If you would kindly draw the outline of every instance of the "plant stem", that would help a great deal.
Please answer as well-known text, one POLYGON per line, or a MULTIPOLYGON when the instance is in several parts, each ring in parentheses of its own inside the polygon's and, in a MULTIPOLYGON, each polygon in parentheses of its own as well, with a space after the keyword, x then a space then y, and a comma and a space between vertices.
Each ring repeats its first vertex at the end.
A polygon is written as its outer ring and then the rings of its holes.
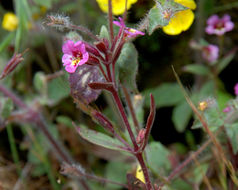
POLYGON ((139 147, 138 146, 135 139, 133 132, 129 123, 126 115, 121 101, 119 97, 118 92, 114 89, 112 92, 113 97, 115 102, 116 102, 117 107, 123 119, 125 125, 127 129, 130 136, 132 142, 134 146, 134 152, 137 159, 140 164, 145 178, 146 184, 146 186, 147 190, 153 190, 153 188, 152 184, 150 180, 148 168, 146 166, 143 157, 142 152, 138 152, 139 147))
POLYGON ((154 189, 152 184, 150 180, 149 172, 147 166, 145 164, 142 153, 141 152, 137 154, 136 153, 136 157, 140 164, 145 178, 146 186, 147 190, 152 190, 154 189))
POLYGON ((137 144, 132 130, 126 115, 121 101, 119 97, 118 92, 114 89, 112 92, 113 97, 119 111, 120 115, 121 115, 125 125, 127 129, 130 136, 132 142, 134 146, 135 151, 136 150, 138 149, 138 145, 137 144))
POLYGON ((138 120, 137 120, 135 111, 128 91, 122 84, 122 89, 124 93, 126 101, 132 117, 135 128, 137 132, 138 134, 140 129, 140 128, 138 120))
POLYGON ((112 0, 108 0, 108 21, 109 29, 110 37, 111 45, 113 42, 114 36, 113 25, 113 21, 112 6, 112 0))
POLYGON ((9 141, 10 147, 12 154, 15 165, 16 163, 17 171, 17 172, 20 177, 21 171, 20 165, 19 158, 17 150, 15 141, 13 132, 12 127, 9 123, 7 126, 7 128, 6 126, 9 141))

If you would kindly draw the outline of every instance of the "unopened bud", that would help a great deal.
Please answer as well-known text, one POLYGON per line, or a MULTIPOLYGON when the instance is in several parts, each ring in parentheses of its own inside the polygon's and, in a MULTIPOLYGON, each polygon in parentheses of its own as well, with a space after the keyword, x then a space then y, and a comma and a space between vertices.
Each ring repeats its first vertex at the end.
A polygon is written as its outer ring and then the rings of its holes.
POLYGON ((4 78, 12 72, 17 66, 20 62, 24 60, 24 58, 22 57, 25 52, 29 50, 27 48, 23 53, 15 54, 13 56, 7 64, 3 70, 0 76, 0 80, 4 78))
POLYGON ((137 144, 141 144, 143 141, 145 137, 146 130, 145 129, 141 129, 139 132, 137 138, 136 136, 136 140, 137 144))

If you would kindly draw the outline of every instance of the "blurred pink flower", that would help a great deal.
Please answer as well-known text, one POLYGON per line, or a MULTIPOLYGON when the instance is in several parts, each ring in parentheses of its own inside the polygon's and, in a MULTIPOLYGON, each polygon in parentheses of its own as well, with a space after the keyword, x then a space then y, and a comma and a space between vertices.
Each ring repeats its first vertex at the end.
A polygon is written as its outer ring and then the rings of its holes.
POLYGON ((219 54, 219 50, 218 46, 210 44, 209 45, 202 47, 202 55, 204 59, 210 63, 211 63, 215 62, 218 58, 219 54))
POLYGON ((144 35, 146 34, 138 30, 132 28, 126 27, 124 22, 122 18, 120 17, 119 16, 119 21, 113 21, 113 23, 121 28, 121 29, 124 28, 124 31, 127 37, 132 38, 133 38, 139 35, 144 35))
POLYGON ((65 66, 65 70, 70 73, 74 73, 76 71, 77 67, 84 64, 88 61, 89 57, 89 55, 85 48, 85 44, 81 41, 74 42, 71 40, 69 40, 65 42, 62 48, 62 50, 64 54, 62 58, 63 66, 65 66))
POLYGON ((234 91, 236 96, 238 96, 238 83, 236 83, 234 87, 234 91))
POLYGON ((208 34, 214 34, 220 36, 227 32, 232 30, 234 28, 234 24, 231 20, 229 15, 227 14, 220 18, 216 15, 212 15, 212 16, 208 18, 207 23, 208 27, 207 25, 206 29, 205 29, 208 34))
POLYGON ((232 110, 230 106, 227 106, 227 107, 223 109, 223 112, 227 113, 231 111, 232 110))

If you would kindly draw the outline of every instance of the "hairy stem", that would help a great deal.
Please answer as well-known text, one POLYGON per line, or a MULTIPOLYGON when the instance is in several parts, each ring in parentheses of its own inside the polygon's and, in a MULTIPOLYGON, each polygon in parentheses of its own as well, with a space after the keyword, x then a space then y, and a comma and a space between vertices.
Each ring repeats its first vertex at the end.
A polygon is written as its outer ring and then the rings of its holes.
POLYGON ((111 43, 113 42, 114 36, 113 25, 113 21, 112 6, 112 0, 108 0, 108 20, 109 30, 111 43))
POLYGON ((134 149, 137 150, 138 148, 138 144, 137 146, 136 140, 130 125, 125 112, 121 101, 119 97, 118 92, 114 89, 113 88, 112 94, 115 102, 119 111, 119 112, 123 119, 125 125, 127 129, 130 136, 132 142, 134 146, 134 149))
POLYGON ((132 117, 134 125, 136 129, 137 133, 139 133, 140 128, 139 123, 137 119, 135 111, 128 91, 122 84, 122 89, 124 93, 126 101, 132 117))
POLYGON ((154 189, 152 184, 150 180, 149 172, 147 166, 145 164, 142 153, 138 153, 137 155, 136 153, 137 160, 138 160, 140 164, 145 178, 146 186, 147 190, 152 190, 154 189))

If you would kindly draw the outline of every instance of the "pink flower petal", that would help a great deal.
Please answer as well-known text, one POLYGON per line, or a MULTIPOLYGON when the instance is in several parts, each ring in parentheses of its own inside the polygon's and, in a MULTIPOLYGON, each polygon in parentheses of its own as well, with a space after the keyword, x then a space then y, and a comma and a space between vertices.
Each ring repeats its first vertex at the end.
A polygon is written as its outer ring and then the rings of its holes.
POLYGON ((65 70, 70 73, 74 73, 76 71, 77 67, 78 66, 74 66, 70 64, 71 65, 66 65, 65 70))
POLYGON ((64 54, 62 58, 62 62, 64 63, 63 66, 67 65, 72 63, 72 55, 66 54, 64 54))
POLYGON ((74 49, 74 42, 71 40, 69 40, 65 42, 62 48, 63 53, 66 54, 72 54, 72 50, 74 49))

